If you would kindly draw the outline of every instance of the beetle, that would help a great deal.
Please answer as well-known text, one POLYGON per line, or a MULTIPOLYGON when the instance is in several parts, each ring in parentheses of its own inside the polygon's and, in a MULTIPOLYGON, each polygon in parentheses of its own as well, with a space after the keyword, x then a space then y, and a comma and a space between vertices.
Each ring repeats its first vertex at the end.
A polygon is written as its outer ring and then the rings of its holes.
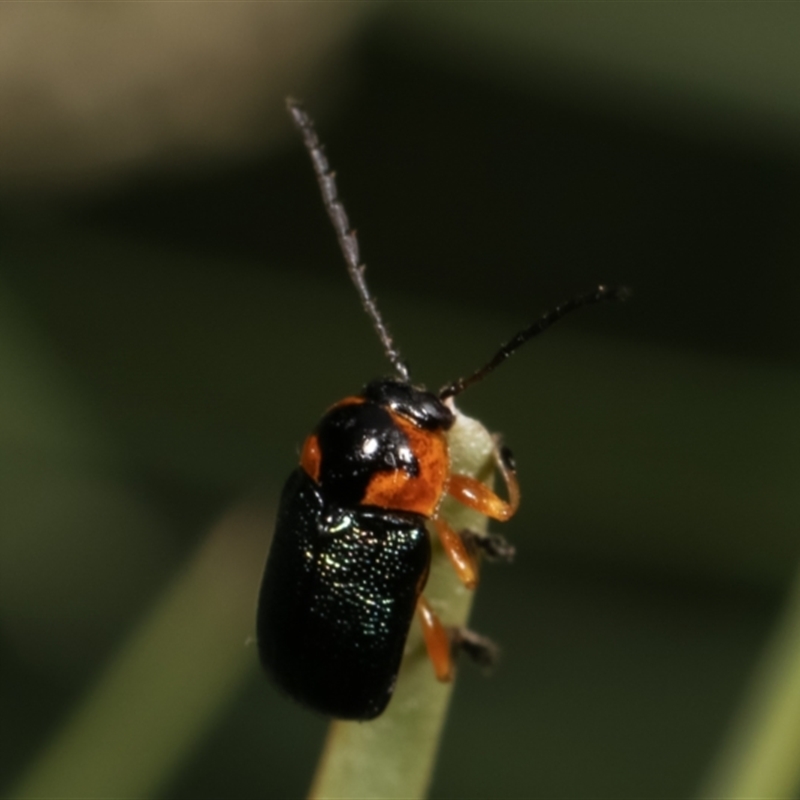
POLYGON ((300 103, 289 98, 287 108, 304 141, 351 278, 396 375, 371 381, 359 392, 330 407, 302 446, 300 462, 283 487, 273 538, 259 594, 256 623, 258 652, 263 666, 287 694, 317 712, 337 718, 365 721, 381 715, 392 697, 411 621, 417 614, 437 679, 452 680, 454 650, 460 648, 479 661, 490 658, 491 643, 468 630, 447 630, 422 595, 431 563, 430 523, 464 586, 475 588, 478 554, 507 557, 514 551, 501 538, 454 531, 437 512, 446 495, 495 520, 509 520, 520 503, 514 462, 508 450, 496 444, 495 460, 506 487, 507 501, 475 478, 451 473, 447 437, 455 419, 453 398, 491 372, 526 342, 577 307, 626 297, 627 289, 600 286, 559 306, 514 336, 482 368, 434 393, 414 383, 366 285, 357 239, 339 197, 334 177, 312 121, 300 103))

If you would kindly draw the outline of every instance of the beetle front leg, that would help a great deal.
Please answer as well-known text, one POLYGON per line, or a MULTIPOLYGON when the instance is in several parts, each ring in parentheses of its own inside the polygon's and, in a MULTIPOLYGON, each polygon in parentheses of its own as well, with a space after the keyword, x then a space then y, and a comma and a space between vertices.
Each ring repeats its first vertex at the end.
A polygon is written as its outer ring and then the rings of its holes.
POLYGON ((507 521, 517 512, 520 502, 520 493, 513 456, 509 448, 500 445, 499 439, 495 438, 494 457, 496 465, 504 481, 508 495, 508 500, 504 500, 484 484, 471 476, 454 474, 450 476, 447 493, 462 504, 486 516, 499 521, 507 521))

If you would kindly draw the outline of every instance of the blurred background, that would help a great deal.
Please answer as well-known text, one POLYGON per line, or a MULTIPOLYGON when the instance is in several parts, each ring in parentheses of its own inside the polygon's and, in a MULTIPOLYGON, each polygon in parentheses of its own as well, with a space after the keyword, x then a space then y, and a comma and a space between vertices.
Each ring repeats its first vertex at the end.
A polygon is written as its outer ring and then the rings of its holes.
MULTIPOLYGON (((485 568, 473 625, 502 644, 504 659, 491 679, 462 668, 432 790, 432 797, 688 797, 719 784, 736 746, 746 747, 772 691, 784 692, 780 658, 794 642, 792 588, 800 550, 799 417, 800 7, 794 4, 672 3, 5 4, 0 11, 0 791, 6 796, 302 797, 308 788, 326 723, 283 698, 258 670, 252 641, 254 605, 278 492, 306 435, 324 408, 388 368, 348 279, 306 155, 284 111, 286 94, 304 98, 317 122, 384 313, 418 380, 434 389, 481 364, 500 342, 552 305, 599 282, 629 284, 633 301, 586 310, 559 325, 462 398, 460 407, 503 434, 517 456, 524 501, 520 514, 502 530, 517 546, 516 564, 485 568)), ((797 796, 800 711, 787 700, 778 705, 795 713, 768 752, 790 751, 780 797, 797 796)))

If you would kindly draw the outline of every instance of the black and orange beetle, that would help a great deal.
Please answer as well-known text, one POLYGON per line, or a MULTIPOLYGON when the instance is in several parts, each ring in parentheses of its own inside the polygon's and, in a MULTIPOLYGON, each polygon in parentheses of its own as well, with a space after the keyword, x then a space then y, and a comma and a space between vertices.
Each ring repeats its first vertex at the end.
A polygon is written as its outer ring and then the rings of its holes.
POLYGON ((261 662, 283 690, 300 702, 321 713, 342 719, 369 720, 381 714, 391 699, 412 618, 417 613, 437 679, 446 681, 452 678, 452 649, 459 642, 470 655, 481 657, 485 640, 467 631, 448 632, 423 597, 431 560, 430 522, 460 579, 470 588, 476 584, 478 550, 497 555, 507 551, 497 539, 456 532, 437 513, 445 494, 495 520, 508 520, 518 508, 519 492, 510 452, 497 446, 496 461, 507 488, 508 500, 504 500, 475 478, 450 472, 447 434, 455 419, 452 398, 488 374, 527 341, 570 311, 584 305, 624 297, 626 290, 601 286, 554 309, 508 341, 484 367, 434 393, 411 383, 408 368, 395 347, 365 281, 357 240, 338 195, 334 178, 309 116, 297 102, 288 100, 289 111, 305 142, 351 277, 396 375, 369 382, 359 394, 348 397, 329 408, 303 446, 298 468, 291 474, 282 491, 275 531, 258 599, 257 640, 261 662))

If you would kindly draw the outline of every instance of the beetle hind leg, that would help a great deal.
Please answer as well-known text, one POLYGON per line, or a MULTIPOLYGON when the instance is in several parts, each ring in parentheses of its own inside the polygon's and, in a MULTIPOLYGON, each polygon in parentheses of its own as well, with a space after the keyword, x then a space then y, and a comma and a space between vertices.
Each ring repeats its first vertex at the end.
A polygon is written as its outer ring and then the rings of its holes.
POLYGON ((420 595, 417 606, 417 610, 427 651, 437 679, 441 682, 451 682, 454 675, 454 663, 457 656, 462 652, 475 663, 486 670, 491 669, 497 661, 499 650, 493 641, 466 628, 445 628, 425 598, 420 595))
POLYGON ((424 642, 437 679, 441 682, 452 682, 454 670, 451 637, 425 598, 421 594, 417 603, 417 612, 421 624, 424 642))

